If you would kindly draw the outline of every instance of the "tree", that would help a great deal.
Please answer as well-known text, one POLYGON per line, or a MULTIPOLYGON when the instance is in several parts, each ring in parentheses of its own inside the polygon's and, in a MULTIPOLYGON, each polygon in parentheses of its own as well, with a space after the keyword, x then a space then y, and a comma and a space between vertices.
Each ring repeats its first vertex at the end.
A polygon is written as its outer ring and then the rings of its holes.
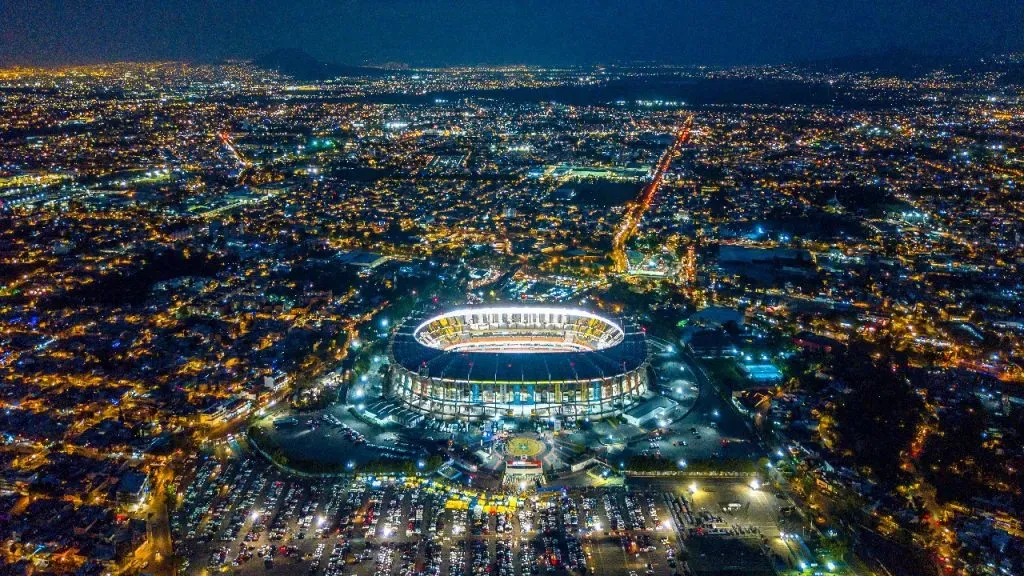
POLYGON ((972 396, 955 410, 944 412, 939 421, 939 430, 928 437, 921 455, 922 470, 926 479, 936 488, 936 498, 941 502, 954 501, 967 502, 973 497, 983 495, 985 489, 984 478, 986 471, 996 471, 1000 469, 994 455, 984 445, 983 437, 988 425, 986 412, 977 398, 972 396))
POLYGON ((836 377, 851 388, 852 392, 838 404, 835 411, 839 448, 848 451, 857 465, 868 467, 879 479, 893 481, 899 474, 902 452, 908 448, 922 417, 922 401, 911 388, 905 374, 906 364, 902 359, 875 349, 864 343, 854 343, 836 359, 834 370, 836 377))

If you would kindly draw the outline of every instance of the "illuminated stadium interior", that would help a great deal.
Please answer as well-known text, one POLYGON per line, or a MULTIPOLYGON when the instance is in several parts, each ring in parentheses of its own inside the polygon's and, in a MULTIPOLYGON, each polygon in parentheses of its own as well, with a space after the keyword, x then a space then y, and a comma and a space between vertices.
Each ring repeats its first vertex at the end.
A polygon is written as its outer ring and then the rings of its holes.
POLYGON ((448 351, 507 353, 583 352, 606 349, 621 342, 624 336, 622 328, 612 321, 586 311, 555 308, 525 307, 497 307, 456 310, 430 318, 419 325, 414 332, 415 339, 425 346, 448 351))

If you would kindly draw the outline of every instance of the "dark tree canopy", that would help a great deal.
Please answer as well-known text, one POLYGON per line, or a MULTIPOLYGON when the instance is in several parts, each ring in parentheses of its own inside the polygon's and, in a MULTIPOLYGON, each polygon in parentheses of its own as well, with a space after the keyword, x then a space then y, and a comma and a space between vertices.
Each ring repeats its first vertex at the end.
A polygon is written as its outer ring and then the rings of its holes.
POLYGON ((853 390, 837 407, 835 414, 841 448, 851 452, 855 465, 868 467, 880 479, 894 481, 900 469, 901 453, 908 448, 922 417, 922 401, 911 388, 905 374, 905 365, 891 354, 883 354, 877 359, 872 356, 878 352, 864 344, 853 343, 844 355, 836 359, 835 376, 853 390))

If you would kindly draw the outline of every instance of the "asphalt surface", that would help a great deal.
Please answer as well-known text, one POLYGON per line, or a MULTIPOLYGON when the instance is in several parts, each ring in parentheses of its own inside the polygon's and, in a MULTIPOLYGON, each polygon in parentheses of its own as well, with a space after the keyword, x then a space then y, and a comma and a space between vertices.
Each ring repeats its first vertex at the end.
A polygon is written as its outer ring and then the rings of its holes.
POLYGON ((189 558, 185 573, 202 575, 221 570, 241 574, 399 574, 430 569, 439 574, 562 574, 587 572, 601 574, 673 574, 676 568, 677 530, 662 491, 593 488, 548 492, 527 497, 515 512, 490 514, 483 511, 446 509, 447 491, 425 486, 375 485, 359 480, 292 479, 252 458, 240 458, 221 464, 210 461, 200 464, 198 474, 185 490, 185 503, 173 516, 178 552, 189 558))

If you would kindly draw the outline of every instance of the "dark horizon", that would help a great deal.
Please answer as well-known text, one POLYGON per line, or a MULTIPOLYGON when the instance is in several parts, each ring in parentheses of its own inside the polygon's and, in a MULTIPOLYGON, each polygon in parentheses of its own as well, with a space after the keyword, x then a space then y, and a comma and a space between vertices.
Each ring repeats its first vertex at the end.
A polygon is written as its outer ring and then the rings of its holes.
POLYGON ((311 0, 298 6, 280 6, 270 0, 253 0, 245 4, 140 0, 126 7, 115 1, 78 2, 13 0, 0 5, 0 66, 93 64, 106 62, 171 60, 205 62, 254 58, 277 49, 300 49, 325 62, 354 65, 399 62, 415 66, 526 64, 556 66, 608 64, 623 62, 718 66, 776 64, 881 54, 896 50, 941 57, 972 57, 1024 49, 1024 7, 1018 2, 991 0, 963 3, 946 0, 905 0, 874 7, 827 0, 810 7, 792 0, 763 1, 727 0, 711 5, 652 0, 635 2, 565 2, 553 7, 540 2, 457 1, 452 3, 395 1, 385 2, 311 0))

